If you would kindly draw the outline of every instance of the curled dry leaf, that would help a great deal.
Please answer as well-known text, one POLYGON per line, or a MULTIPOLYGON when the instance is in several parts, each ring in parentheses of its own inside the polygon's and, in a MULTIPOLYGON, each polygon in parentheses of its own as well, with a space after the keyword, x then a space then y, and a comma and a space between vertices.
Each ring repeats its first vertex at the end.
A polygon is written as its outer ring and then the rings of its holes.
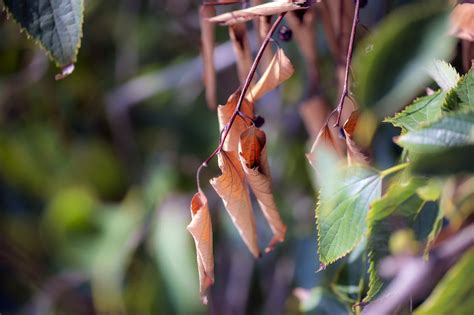
POLYGON ((334 115, 331 115, 327 122, 323 126, 320 131, 310 151, 307 155, 308 160, 314 169, 318 170, 318 165, 317 156, 316 152, 321 148, 325 148, 325 150, 330 150, 334 152, 339 157, 344 157, 344 144, 339 134, 340 130, 338 127, 334 127, 335 119, 334 115))
POLYGON ((246 9, 238 10, 222 14, 209 19, 211 22, 224 24, 225 25, 229 25, 246 22, 259 16, 267 16, 276 15, 285 12, 306 8, 310 6, 312 1, 300 0, 290 1, 292 0, 278 0, 251 7, 246 9))
POLYGON ((274 236, 265 250, 265 252, 269 252, 279 243, 284 241, 285 235, 287 228, 283 223, 278 211, 272 192, 270 171, 268 161, 265 144, 266 144, 266 137, 264 132, 254 126, 250 126, 246 131, 242 133, 240 137, 239 154, 240 160, 247 180, 254 194, 265 217, 269 224, 274 236))
POLYGON ((214 54, 215 32, 215 26, 207 20, 214 15, 216 11, 214 6, 204 6, 206 5, 200 7, 200 15, 201 39, 204 77, 206 100, 209 108, 214 109, 217 107, 216 74, 214 63, 214 54))
POLYGON ((354 134, 357 126, 359 115, 359 111, 354 111, 347 120, 344 125, 343 128, 344 133, 346 142, 348 162, 350 166, 354 162, 362 163, 366 163, 368 160, 367 156, 366 156, 354 141, 354 134))
POLYGON ((270 91, 274 89, 283 82, 292 76, 294 72, 294 68, 289 59, 284 53, 283 49, 279 48, 276 52, 270 64, 263 75, 259 80, 249 91, 246 97, 251 101, 255 101, 259 99, 264 95, 270 91))
POLYGON ((210 183, 214 188, 223 201, 226 208, 233 222, 250 251, 255 257, 259 257, 260 253, 257 242, 256 227, 249 192, 246 185, 245 176, 236 152, 221 151, 218 155, 219 168, 223 171, 221 176, 211 179, 210 183))
POLYGON ((199 190, 192 198, 190 209, 191 210, 192 220, 187 229, 193 237, 195 242, 197 258, 200 286, 200 292, 204 303, 207 303, 207 298, 206 296, 208 288, 214 283, 214 266, 213 253, 212 228, 210 214, 207 199, 202 191, 199 190))
MULTIPOLYGON (((241 117, 237 116, 227 137, 224 144, 223 149, 226 151, 233 151, 237 152, 240 134, 248 127, 249 123, 241 117)), ((231 95, 225 105, 218 105, 218 117, 220 129, 221 133, 229 121, 237 105, 238 99, 240 94, 240 90, 231 95)), ((254 107, 253 103, 248 101, 244 99, 241 107, 241 111, 248 117, 254 117, 254 107)))
POLYGON ((229 27, 229 35, 231 39, 233 46, 234 51, 236 55, 236 61, 238 72, 239 79, 241 83, 244 83, 252 65, 252 58, 250 46, 247 34, 247 29, 245 24, 236 24, 229 27))
POLYGON ((465 3, 456 5, 450 16, 451 24, 449 34, 455 36, 459 38, 470 41, 474 41, 474 3, 465 3))

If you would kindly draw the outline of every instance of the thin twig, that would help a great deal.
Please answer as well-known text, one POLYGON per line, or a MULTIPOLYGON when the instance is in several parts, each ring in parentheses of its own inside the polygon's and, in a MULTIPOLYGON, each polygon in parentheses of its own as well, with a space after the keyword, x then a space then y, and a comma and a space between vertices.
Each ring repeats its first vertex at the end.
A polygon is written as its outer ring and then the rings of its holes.
POLYGON ((197 182, 198 190, 200 190, 200 185, 199 178, 202 168, 207 167, 208 164, 222 149, 226 139, 235 120, 239 113, 246 94, 249 88, 257 69, 258 65, 271 38, 278 26, 285 16, 286 12, 280 14, 271 27, 262 43, 249 72, 245 81, 242 89, 235 109, 232 115, 227 124, 223 128, 219 143, 217 147, 212 153, 199 167, 197 171, 196 178, 197 182))
POLYGON ((338 115, 336 121, 335 126, 339 126, 345 98, 348 94, 348 82, 351 60, 352 62, 352 56, 354 40, 356 31, 356 27, 358 22, 359 16, 359 4, 360 0, 356 0, 352 25, 350 37, 346 58, 345 72, 343 90, 342 90, 339 102, 336 108, 337 108, 338 115))

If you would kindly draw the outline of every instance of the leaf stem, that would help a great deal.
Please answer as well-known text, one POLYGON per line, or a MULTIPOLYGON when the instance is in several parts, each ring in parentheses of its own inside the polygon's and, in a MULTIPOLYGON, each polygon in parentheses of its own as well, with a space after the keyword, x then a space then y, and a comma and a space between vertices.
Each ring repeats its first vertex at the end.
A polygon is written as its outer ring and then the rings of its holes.
POLYGON ((196 178, 197 182, 198 190, 200 190, 200 183, 199 178, 202 168, 207 167, 208 163, 221 151, 224 145, 225 141, 236 118, 239 114, 240 110, 246 94, 249 88, 257 69, 258 65, 261 60, 263 55, 266 48, 277 28, 285 16, 286 12, 282 12, 278 17, 272 25, 261 45, 249 72, 247 76, 242 89, 235 109, 231 117, 228 122, 223 129, 220 139, 219 144, 209 157, 200 165, 197 171, 196 178))
POLYGON ((392 174, 404 169, 409 166, 410 163, 401 163, 403 164, 399 164, 392 167, 384 170, 380 172, 381 177, 385 177, 392 174))
POLYGON ((355 35, 356 31, 356 27, 358 23, 359 17, 359 6, 360 0, 356 0, 352 25, 349 43, 346 58, 344 81, 343 87, 340 98, 338 104, 336 108, 338 113, 336 121, 335 126, 336 127, 340 125, 340 121, 344 105, 345 98, 348 94, 349 87, 348 82, 350 66, 352 59, 353 48, 355 35))

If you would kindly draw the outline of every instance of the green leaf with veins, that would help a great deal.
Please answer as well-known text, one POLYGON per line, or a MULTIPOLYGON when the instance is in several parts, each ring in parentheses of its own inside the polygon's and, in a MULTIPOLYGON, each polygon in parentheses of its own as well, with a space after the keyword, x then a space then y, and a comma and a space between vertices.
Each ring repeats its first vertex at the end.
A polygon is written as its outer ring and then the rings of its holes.
POLYGON ((419 130, 409 132, 397 138, 396 143, 410 151, 410 153, 424 153, 440 151, 448 147, 460 146, 470 144, 474 144, 474 112, 458 112, 447 115, 435 122, 419 130))
POLYGON ((403 132, 418 130, 423 126, 440 118, 442 114, 442 106, 445 100, 446 92, 440 90, 429 96, 421 97, 417 99, 403 110, 392 117, 386 118, 384 122, 390 122, 395 126, 401 128, 403 132))
POLYGON ((64 67, 75 62, 80 45, 82 34, 83 12, 83 0, 58 0, 54 1, 48 0, 3 0, 8 12, 21 27, 24 30, 41 46, 45 49, 58 66, 64 67))
POLYGON ((346 168, 334 174, 335 180, 328 185, 322 183, 316 215, 318 234, 319 257, 321 262, 326 265, 333 262, 349 253, 359 243, 366 231, 366 217, 371 202, 381 196, 382 177, 379 172, 367 168, 356 166, 357 167, 346 168))
POLYGON ((390 236, 396 229, 401 224, 408 226, 412 225, 416 216, 425 203, 425 201, 419 197, 416 191, 425 184, 426 180, 412 178, 407 182, 397 182, 391 185, 388 191, 383 197, 372 204, 368 217, 368 223, 369 235, 367 247, 369 254, 369 290, 363 302, 369 302, 379 291, 383 287, 383 283, 378 276, 377 271, 378 264, 382 258, 390 254, 388 245, 390 236))

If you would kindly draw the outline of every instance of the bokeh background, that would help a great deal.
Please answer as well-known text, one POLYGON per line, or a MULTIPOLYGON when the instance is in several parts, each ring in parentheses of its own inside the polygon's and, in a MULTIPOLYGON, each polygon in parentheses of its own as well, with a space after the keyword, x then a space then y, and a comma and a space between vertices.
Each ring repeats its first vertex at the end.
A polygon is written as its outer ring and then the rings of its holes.
MULTIPOLYGON (((0 18, 0 314, 7 314, 299 314, 301 306, 296 296, 311 295, 306 309, 316 314, 343 314, 349 311, 325 285, 337 277, 345 277, 348 288, 354 287, 363 268, 356 252, 324 273, 315 273, 319 267, 314 216, 316 190, 305 155, 312 138, 305 128, 298 106, 305 97, 305 64, 294 42, 279 41, 296 67, 296 73, 285 85, 264 98, 257 106, 257 112, 264 117, 275 196, 288 229, 287 240, 273 252, 256 261, 251 257, 207 179, 220 174, 215 161, 201 174, 203 187, 209 199, 213 222, 216 282, 212 288, 209 306, 200 303, 194 244, 185 227, 190 221, 189 202, 196 189, 195 171, 218 143, 217 114, 207 108, 203 92, 198 1, 145 0, 89 1, 85 3, 84 35, 75 72, 64 81, 53 81, 57 70, 40 49, 1 11, 0 18)), ((218 100, 221 104, 239 87, 233 51, 225 28, 219 27, 217 33, 218 100)), ((318 21, 317 41, 321 68, 321 86, 330 105, 337 99, 336 68, 318 21)), ((393 165, 398 153, 390 138, 398 132, 385 125, 379 132, 373 149, 376 162, 381 168, 393 165)), ((380 19, 405 1, 370 1, 361 12, 361 37, 380 19)), ((270 230, 256 206, 259 239, 263 248, 271 237, 270 230)), ((251 33, 250 42, 256 47, 255 37, 251 33)))

